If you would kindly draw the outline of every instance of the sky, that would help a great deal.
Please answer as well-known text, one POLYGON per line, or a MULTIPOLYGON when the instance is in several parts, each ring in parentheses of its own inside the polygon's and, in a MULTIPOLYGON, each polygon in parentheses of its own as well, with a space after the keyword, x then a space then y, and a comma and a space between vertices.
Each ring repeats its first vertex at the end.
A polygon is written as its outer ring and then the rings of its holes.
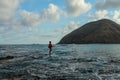
POLYGON ((0 0, 0 44, 48 44, 49 41, 52 41, 53 44, 55 44, 59 42, 63 36, 64 36, 74 30, 89 22, 99 20, 105 18, 110 19, 114 21, 119 24, 120 24, 120 0, 0 0))

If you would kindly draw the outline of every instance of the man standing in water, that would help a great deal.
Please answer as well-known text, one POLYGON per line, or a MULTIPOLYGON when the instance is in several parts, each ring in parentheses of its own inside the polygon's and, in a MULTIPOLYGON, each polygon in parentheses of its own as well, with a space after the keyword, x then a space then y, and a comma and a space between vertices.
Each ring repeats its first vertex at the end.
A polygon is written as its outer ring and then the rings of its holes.
POLYGON ((48 44, 49 52, 49 56, 51 56, 52 46, 53 48, 51 41, 49 41, 49 46, 48 44))

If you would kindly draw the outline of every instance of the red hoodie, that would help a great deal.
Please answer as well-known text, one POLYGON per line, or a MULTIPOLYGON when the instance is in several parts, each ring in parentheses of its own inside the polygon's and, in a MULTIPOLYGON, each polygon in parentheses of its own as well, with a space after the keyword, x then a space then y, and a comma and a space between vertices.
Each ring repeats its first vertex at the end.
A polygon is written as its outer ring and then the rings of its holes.
POLYGON ((52 49, 51 48, 53 47, 51 43, 48 45, 48 48, 52 49))

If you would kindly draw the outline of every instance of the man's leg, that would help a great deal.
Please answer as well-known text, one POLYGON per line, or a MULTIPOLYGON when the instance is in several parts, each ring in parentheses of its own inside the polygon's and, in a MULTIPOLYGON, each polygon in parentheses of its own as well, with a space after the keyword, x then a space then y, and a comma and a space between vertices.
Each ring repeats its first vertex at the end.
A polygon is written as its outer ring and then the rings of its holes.
POLYGON ((49 52, 49 56, 51 56, 51 53, 52 49, 50 47, 49 52))

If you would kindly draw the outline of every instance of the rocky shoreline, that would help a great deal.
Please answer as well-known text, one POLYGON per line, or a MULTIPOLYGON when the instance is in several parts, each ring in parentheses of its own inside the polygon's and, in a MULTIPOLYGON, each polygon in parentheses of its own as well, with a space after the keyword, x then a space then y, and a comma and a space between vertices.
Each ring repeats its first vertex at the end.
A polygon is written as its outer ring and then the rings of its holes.
MULTIPOLYGON (((119 80, 120 78, 120 60, 116 58, 113 58, 109 60, 105 63, 104 64, 104 60, 99 65, 100 60, 97 58, 75 58, 59 62, 59 57, 57 62, 56 57, 57 56, 55 56, 48 58, 46 63, 40 63, 45 60, 43 60, 45 56, 44 54, 43 58, 36 58, 30 57, 26 59, 24 57, 23 60, 15 61, 9 61, 9 63, 8 64, 0 65, 0 79, 10 80, 8 79, 17 80, 22 80, 20 79, 29 80, 27 79, 34 80, 90 80, 88 79, 93 80, 119 80), (56 62, 52 62, 55 58, 56 62), (18 63, 21 62, 23 63, 18 63)), ((8 56, 1 58, 0 63, 2 60, 7 61, 11 59, 13 59, 13 57, 6 57, 8 56)))

